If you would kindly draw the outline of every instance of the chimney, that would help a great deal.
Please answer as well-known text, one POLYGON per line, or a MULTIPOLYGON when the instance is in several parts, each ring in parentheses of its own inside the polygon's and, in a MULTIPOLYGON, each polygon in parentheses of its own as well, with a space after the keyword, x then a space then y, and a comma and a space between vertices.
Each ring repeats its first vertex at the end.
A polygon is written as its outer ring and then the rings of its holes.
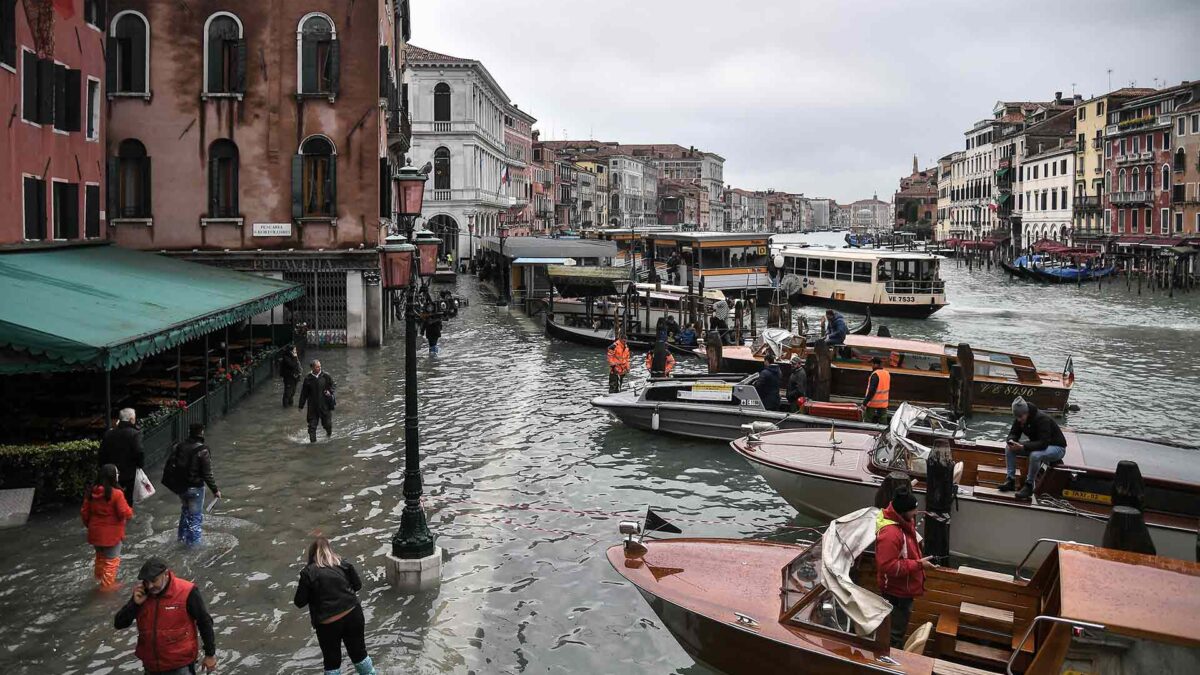
POLYGON ((1056 93, 1055 91, 1055 103, 1057 104, 1062 102, 1062 93, 1061 91, 1057 91, 1056 93))
POLYGON ((1043 150, 1043 143, 1039 142, 1038 145, 1038 154, 1040 154, 1043 150))

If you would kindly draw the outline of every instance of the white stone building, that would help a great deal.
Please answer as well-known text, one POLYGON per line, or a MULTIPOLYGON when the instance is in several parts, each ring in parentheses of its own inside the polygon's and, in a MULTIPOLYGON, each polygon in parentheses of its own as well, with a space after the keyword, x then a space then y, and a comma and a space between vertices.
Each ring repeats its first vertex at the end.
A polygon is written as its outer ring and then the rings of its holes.
POLYGON ((609 221, 615 221, 617 227, 629 227, 657 224, 657 184, 658 170, 653 164, 640 158, 624 154, 607 154, 609 168, 609 221))
MULTIPOLYGON (((521 183, 512 181, 511 167, 523 165, 526 159, 510 156, 506 145, 505 116, 514 114, 515 108, 505 92, 479 61, 436 53, 410 44, 406 49, 406 80, 410 98, 412 129, 411 163, 418 167, 431 162, 433 170, 426 185, 424 209, 426 226, 443 239, 444 249, 460 260, 479 249, 480 237, 497 237, 503 213, 527 203, 529 189, 521 183)), ((528 120, 534 119, 522 111, 521 115, 528 120)))
POLYGON ((1022 220, 1021 225, 1022 242, 1026 247, 1042 239, 1049 239, 1067 243, 1073 220, 1072 204, 1070 198, 1075 175, 1075 142, 1062 144, 1058 147, 1025 157, 1020 168, 1024 173, 1019 185, 1022 220))

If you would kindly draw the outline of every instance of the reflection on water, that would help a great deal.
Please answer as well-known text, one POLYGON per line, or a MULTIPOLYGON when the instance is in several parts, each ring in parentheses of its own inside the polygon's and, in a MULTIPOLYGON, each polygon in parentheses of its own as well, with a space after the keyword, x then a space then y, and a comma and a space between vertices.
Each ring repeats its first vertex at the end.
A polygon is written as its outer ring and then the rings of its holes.
MULTIPOLYGON (((227 497, 206 518, 205 546, 186 552, 173 543, 178 506, 168 494, 141 506, 130 528, 121 579, 131 582, 142 559, 153 553, 164 553, 180 575, 198 581, 216 618, 222 673, 320 672, 320 656, 306 613, 290 604, 303 550, 312 536, 323 533, 364 572, 368 643, 382 673, 634 672, 647 673, 702 672, 661 626, 639 595, 609 568, 603 550, 618 541, 617 520, 638 516, 650 505, 689 534, 798 540, 805 525, 746 464, 720 444, 707 445, 632 432, 593 410, 587 401, 607 388, 603 352, 547 340, 533 321, 477 301, 447 326, 441 356, 419 355, 426 503, 432 527, 448 557, 441 592, 400 598, 385 587, 380 561, 400 520, 403 459, 403 345, 398 342, 379 350, 327 350, 319 358, 340 384, 334 438, 308 444, 302 411, 280 409, 274 382, 209 431, 217 479, 227 497)), ((1044 289, 1006 280, 999 274, 968 274, 949 261, 945 270, 952 305, 927 321, 888 320, 894 335, 966 342, 1029 353, 1042 368, 1058 368, 1073 354, 1078 376, 1072 425, 1190 440, 1200 429, 1200 421, 1174 412, 1200 381, 1189 347, 1200 335, 1200 312, 1191 298, 1129 295, 1116 289, 1044 289)), ((102 595, 93 590, 90 550, 73 509, 35 516, 27 528, 0 533, 0 673, 139 673, 132 652, 136 634, 112 629, 112 616, 128 594, 102 595)), ((1001 428, 1002 418, 971 422, 978 431, 1001 428)), ((460 288, 474 297, 473 282, 463 281, 460 288)))

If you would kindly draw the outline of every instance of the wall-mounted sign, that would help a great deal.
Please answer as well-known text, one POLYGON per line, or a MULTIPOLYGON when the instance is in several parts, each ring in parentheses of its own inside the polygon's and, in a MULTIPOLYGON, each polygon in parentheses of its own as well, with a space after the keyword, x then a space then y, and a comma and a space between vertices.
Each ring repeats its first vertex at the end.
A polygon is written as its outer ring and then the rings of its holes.
POLYGON ((257 237, 290 237, 292 233, 292 227, 291 223, 253 223, 252 228, 252 236, 257 237))

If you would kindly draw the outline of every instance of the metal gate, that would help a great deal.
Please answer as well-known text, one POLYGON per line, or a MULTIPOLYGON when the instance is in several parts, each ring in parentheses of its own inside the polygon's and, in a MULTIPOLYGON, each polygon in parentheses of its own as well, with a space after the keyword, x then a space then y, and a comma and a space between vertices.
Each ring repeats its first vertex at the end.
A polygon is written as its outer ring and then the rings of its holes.
POLYGON ((309 345, 346 344, 347 338, 346 272, 342 271, 284 271, 284 280, 301 284, 305 287, 305 295, 291 303, 293 323, 304 323, 307 327, 307 341, 309 345))

